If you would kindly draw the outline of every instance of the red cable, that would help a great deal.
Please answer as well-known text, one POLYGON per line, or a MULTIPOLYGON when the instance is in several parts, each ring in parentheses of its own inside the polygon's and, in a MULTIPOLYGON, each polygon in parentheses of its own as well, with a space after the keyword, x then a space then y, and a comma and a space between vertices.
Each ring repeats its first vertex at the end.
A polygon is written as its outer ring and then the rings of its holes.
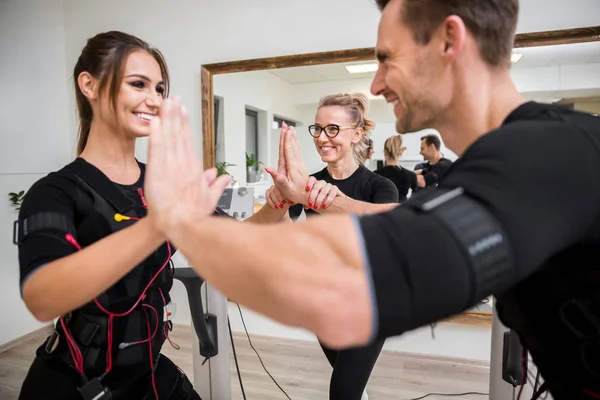
MULTIPOLYGON (((151 379, 154 392, 157 400, 159 400, 158 392, 157 392, 155 380, 154 369, 153 356, 152 341, 150 340, 148 341, 149 345, 149 354, 151 370, 151 379)), ((146 317, 148 332, 149 338, 151 333, 150 330, 150 323, 148 315, 146 311, 147 310, 143 310, 146 315, 146 317)), ((157 320, 157 325, 158 323, 158 318, 157 320)))
POLYGON ((168 250, 168 255, 167 260, 159 270, 155 274, 145 288, 140 296, 136 302, 127 312, 123 313, 113 313, 109 311, 102 306, 97 299, 93 299, 98 308, 109 316, 109 330, 108 334, 109 338, 109 346, 107 350, 107 368, 105 374, 108 374, 112 368, 112 319, 115 317, 121 317, 126 316, 135 310, 138 305, 145 297, 147 291, 158 276, 164 269, 168 264, 168 262, 171 256, 171 249, 170 244, 171 243, 167 242, 168 250))
MULTIPOLYGON (((180 348, 180 346, 176 343, 171 340, 168 334, 168 332, 167 323, 165 323, 164 331, 164 335, 171 345, 171 346, 177 350, 181 349, 180 348)), ((159 288, 159 292, 163 300, 163 303, 166 310, 166 300, 163 294, 162 289, 159 288)), ((164 322, 168 322, 168 314, 167 317, 167 321, 164 322)))
POLYGON ((159 323, 158 317, 158 313, 155 308, 150 305, 146 304, 143 304, 143 307, 145 307, 149 308, 155 313, 156 317, 156 324, 154 332, 150 338, 151 339, 144 339, 139 341, 128 343, 126 344, 131 345, 135 345, 145 343, 153 339, 158 331, 159 323))
POLYGON ((79 373, 83 375, 83 358, 81 352, 77 346, 75 342, 70 335, 63 318, 61 315, 60 320, 61 324, 66 337, 69 350, 76 369, 79 373))
MULTIPOLYGON (((107 338, 108 344, 106 360, 107 368, 104 375, 108 374, 112 368, 112 346, 113 334, 112 330, 114 318, 126 316, 135 310, 138 305, 145 297, 147 291, 160 274, 168 264, 171 257, 171 246, 167 240, 168 254, 167 259, 160 269, 154 275, 143 291, 134 305, 126 313, 112 313, 103 307, 95 297, 94 301, 97 307, 109 316, 108 323, 108 331, 107 338)), ((75 341, 71 337, 61 316, 61 322, 66 335, 69 348, 73 361, 77 370, 83 375, 83 358, 80 350, 77 346, 75 341)), ((155 335, 151 335, 147 312, 143 310, 147 317, 147 321, 149 338, 148 342, 150 347, 150 361, 152 367, 152 346, 151 339, 155 335)), ((66 234, 65 239, 80 251, 82 248, 71 234, 66 234)), ((143 195, 143 190, 138 187, 138 193, 142 201, 144 208, 147 209, 147 204, 143 195)), ((153 370, 152 372, 152 380, 155 393, 158 399, 155 383, 153 370)), ((156 332, 158 328, 158 312, 152 307, 157 316, 157 323, 156 332)), ((129 220, 138 220, 141 218, 129 217, 129 220)), ((160 291, 164 304, 165 300, 161 290, 160 291)))
POLYGON ((144 209, 147 209, 148 207, 143 193, 143 189, 142 188, 138 188, 137 191, 141 199, 144 209))
POLYGON ((171 249, 170 244, 171 243, 167 242, 168 250, 168 255, 167 260, 159 270, 155 274, 145 288, 140 296, 136 302, 127 312, 121 313, 113 313, 107 310, 101 305, 97 299, 94 299, 94 301, 100 310, 101 310, 107 314, 112 315, 115 317, 122 317, 127 315, 131 313, 138 305, 140 301, 144 299, 147 291, 158 276, 164 269, 168 264, 169 260, 171 257, 171 249))
POLYGON ((66 234, 65 237, 66 240, 75 247, 78 249, 76 250, 80 250, 82 249, 80 245, 77 242, 74 237, 70 234, 66 234))

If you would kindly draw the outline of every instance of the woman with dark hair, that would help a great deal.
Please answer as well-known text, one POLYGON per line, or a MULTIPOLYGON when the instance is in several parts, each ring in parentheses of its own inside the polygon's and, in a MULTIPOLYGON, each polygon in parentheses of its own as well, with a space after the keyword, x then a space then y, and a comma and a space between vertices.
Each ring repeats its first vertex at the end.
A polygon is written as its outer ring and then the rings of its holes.
POLYGON ((199 399, 187 377, 160 351, 172 327, 168 314, 173 276, 169 260, 175 250, 157 228, 152 214, 148 214, 143 191, 145 165, 135 159, 134 153, 136 138, 149 136, 151 120, 156 117, 169 89, 169 76, 166 63, 160 51, 131 35, 116 31, 99 34, 88 40, 74 68, 75 92, 80 122, 77 157, 73 162, 37 181, 25 197, 19 215, 19 260, 22 298, 30 311, 40 321, 57 321, 54 333, 39 347, 21 390, 20 400, 83 399, 199 399))

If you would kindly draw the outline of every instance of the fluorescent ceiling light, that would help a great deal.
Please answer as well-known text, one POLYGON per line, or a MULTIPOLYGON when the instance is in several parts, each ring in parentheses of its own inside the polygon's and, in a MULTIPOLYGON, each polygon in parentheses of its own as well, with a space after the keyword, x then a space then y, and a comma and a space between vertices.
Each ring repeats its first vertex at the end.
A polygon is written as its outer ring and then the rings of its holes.
POLYGON ((516 63, 521 59, 522 55, 523 54, 517 53, 512 53, 511 56, 511 63, 516 63))
POLYGON ((378 64, 376 63, 370 63, 366 64, 348 65, 347 64, 346 68, 348 72, 352 74, 361 73, 375 72, 378 68, 378 64))

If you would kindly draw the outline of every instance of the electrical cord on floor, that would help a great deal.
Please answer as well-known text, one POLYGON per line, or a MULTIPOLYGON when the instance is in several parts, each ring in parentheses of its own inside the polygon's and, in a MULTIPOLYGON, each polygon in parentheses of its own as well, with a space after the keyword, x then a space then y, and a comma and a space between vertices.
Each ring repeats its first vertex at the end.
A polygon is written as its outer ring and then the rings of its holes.
MULTIPOLYGON (((235 302, 238 309, 243 326, 250 345, 256 354, 263 368, 272 380, 288 399, 291 400, 289 396, 281 386, 276 381, 266 368, 258 352, 253 345, 250 338, 239 303, 235 302)), ((430 396, 451 396, 453 397, 471 395, 476 395, 489 396, 489 393, 475 392, 466 392, 462 393, 456 393, 452 394, 442 393, 429 393, 423 396, 409 400, 419 400, 424 399, 430 396)), ((242 381, 237 359, 231 327, 228 319, 230 337, 237 371, 244 400, 246 400, 242 381)), ((431 324, 432 334, 436 324, 431 324)))
MULTIPOLYGON (((289 396, 285 391, 277 382, 269 372, 266 368, 259 354, 252 344, 243 316, 242 311, 238 303, 236 301, 235 303, 239 311, 240 317, 249 343, 251 347, 254 351, 258 357, 259 360, 262 366, 265 371, 276 385, 284 394, 287 398, 288 400, 292 400, 289 396)), ((233 342, 233 337, 232 340, 233 342)))
POLYGON ((233 352, 234 359, 238 376, 243 399, 247 400, 246 397, 242 380, 241 373, 238 362, 235 346, 231 327, 229 317, 228 320, 228 326, 231 343, 233 352))
POLYGON ((430 396, 444 396, 453 397, 469 395, 474 395, 489 396, 489 393, 475 392, 465 392, 463 393, 456 393, 452 394, 444 393, 429 393, 423 396, 417 398, 409 399, 412 400, 419 400, 424 399, 430 396))

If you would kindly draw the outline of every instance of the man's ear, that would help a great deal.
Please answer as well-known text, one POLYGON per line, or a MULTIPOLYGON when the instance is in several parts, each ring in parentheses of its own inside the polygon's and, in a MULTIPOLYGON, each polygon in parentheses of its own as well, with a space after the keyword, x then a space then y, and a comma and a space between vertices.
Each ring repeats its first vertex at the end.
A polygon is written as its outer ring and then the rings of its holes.
POLYGON ((440 41, 443 47, 441 50, 443 56, 451 60, 457 58, 464 48, 467 34, 467 30, 463 20, 459 17, 455 15, 447 17, 441 25, 437 33, 440 37, 440 41))
POLYGON ((89 73, 85 71, 81 72, 77 78, 77 83, 81 91, 86 98, 91 101, 97 100, 98 96, 98 80, 89 73))

